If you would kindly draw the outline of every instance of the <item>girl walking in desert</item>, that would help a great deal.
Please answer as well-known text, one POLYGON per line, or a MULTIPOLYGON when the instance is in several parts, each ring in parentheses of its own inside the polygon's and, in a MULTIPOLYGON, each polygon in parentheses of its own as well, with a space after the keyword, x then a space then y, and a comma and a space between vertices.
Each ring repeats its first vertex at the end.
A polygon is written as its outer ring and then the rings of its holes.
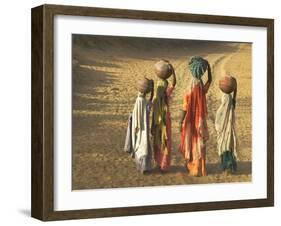
POLYGON ((169 62, 165 60, 161 60, 155 64, 155 70, 156 74, 159 78, 156 87, 156 94, 153 103, 152 129, 154 154, 154 158, 158 168, 163 172, 167 171, 170 165, 171 145, 171 118, 169 108, 169 103, 174 89, 176 85, 176 77, 175 72, 173 66, 169 62), (172 85, 170 88, 167 80, 172 74, 172 85))
POLYGON ((132 114, 130 114, 127 131, 127 133, 124 150, 132 155, 136 162, 137 170, 144 174, 151 170, 152 166, 152 155, 153 155, 152 151, 150 129, 150 125, 149 121, 150 113, 152 105, 152 101, 154 93, 154 84, 152 80, 145 78, 138 82, 138 94, 133 110, 132 114), (151 93, 150 98, 147 102, 146 98, 146 94, 150 92, 151 93))
POLYGON ((237 154, 236 150, 237 146, 237 140, 235 128, 235 112, 237 89, 237 83, 235 78, 227 75, 219 81, 219 86, 223 93, 221 100, 221 104, 217 111, 216 115, 215 126, 217 132, 217 136, 218 154, 220 158, 221 162, 221 168, 225 174, 229 174, 234 173, 237 169, 237 162, 236 164, 237 154))
POLYGON ((206 95, 209 89, 212 79, 211 69, 209 63, 201 57, 192 57, 188 64, 192 77, 186 93, 183 99, 183 106, 181 118, 180 123, 181 137, 180 150, 186 162, 186 167, 188 171, 190 176, 203 176, 207 175, 206 166, 206 142, 209 137, 206 118, 207 118, 207 114, 206 95), (208 74, 208 78, 207 82, 203 85, 202 77, 207 69, 208 74))

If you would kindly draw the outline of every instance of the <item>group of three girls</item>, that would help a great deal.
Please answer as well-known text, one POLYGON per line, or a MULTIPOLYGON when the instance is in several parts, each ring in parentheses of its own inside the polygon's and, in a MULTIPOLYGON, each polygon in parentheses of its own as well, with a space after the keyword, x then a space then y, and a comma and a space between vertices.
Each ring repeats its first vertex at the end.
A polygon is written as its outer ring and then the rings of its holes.
MULTIPOLYGON (((132 114, 130 114, 125 145, 125 151, 131 153, 135 160, 138 170, 143 173, 149 172, 152 168, 153 154, 154 160, 158 168, 163 172, 169 171, 172 147, 171 136, 171 119, 169 105, 172 94, 176 86, 176 77, 174 69, 172 65, 167 61, 171 70, 172 82, 170 87, 166 78, 159 78, 157 82, 154 97, 154 85, 153 80, 143 79, 138 84, 138 96, 136 100, 132 114), (146 101, 146 94, 150 92, 150 99, 146 101), (152 121, 150 124, 150 113, 152 110, 152 121)), ((206 95, 209 89, 212 79, 211 67, 207 61, 200 57, 194 57, 189 61, 188 66, 192 76, 184 96, 179 125, 181 133, 181 140, 179 149, 185 160, 185 166, 190 176, 203 176, 207 175, 206 164, 206 142, 209 137, 207 125, 207 112, 206 95), (206 70, 208 78, 206 84, 203 83, 202 77, 206 70)), ((221 158, 221 162, 224 171, 236 171, 236 160, 232 150, 235 142, 229 143, 220 148, 219 153, 221 158)), ((221 121, 223 120, 221 107, 227 105, 223 102, 218 111, 217 124, 226 124, 221 121)), ((218 134, 218 142, 222 132, 224 137, 226 132, 216 127, 218 134)), ((234 104, 229 102, 228 111, 234 111, 234 104)), ((226 143, 227 136, 223 138, 222 142, 218 143, 218 146, 226 143)), ((230 130, 234 129, 233 125, 234 121, 233 119, 230 124, 230 130)), ((227 95, 229 100, 233 99, 231 95, 227 95)))

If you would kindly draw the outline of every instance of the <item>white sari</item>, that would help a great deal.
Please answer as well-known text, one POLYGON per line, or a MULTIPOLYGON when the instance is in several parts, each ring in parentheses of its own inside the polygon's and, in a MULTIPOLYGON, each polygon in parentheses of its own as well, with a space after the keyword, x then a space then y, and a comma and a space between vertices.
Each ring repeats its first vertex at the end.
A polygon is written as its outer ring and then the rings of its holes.
POLYGON ((135 159, 136 159, 137 165, 139 170, 143 172, 143 171, 152 169, 151 168, 151 163, 152 155, 150 137, 149 120, 150 106, 147 102, 143 94, 139 94, 136 100, 134 108, 132 114, 132 147, 135 159))
POLYGON ((221 104, 216 114, 215 126, 217 133, 217 137, 218 153, 220 157, 224 152, 228 151, 232 151, 234 156, 237 158, 237 141, 235 129, 235 114, 233 104, 233 100, 231 94, 223 94, 221 101, 221 104))

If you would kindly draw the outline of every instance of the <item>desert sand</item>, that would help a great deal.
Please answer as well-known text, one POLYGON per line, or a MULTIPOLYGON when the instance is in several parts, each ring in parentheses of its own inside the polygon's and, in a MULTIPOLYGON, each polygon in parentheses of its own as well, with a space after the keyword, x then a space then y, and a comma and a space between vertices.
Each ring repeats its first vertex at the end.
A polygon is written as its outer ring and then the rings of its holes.
MULTIPOLYGON (((251 132, 252 128, 251 121, 251 60, 251 44, 247 43, 214 42, 206 41, 147 39, 140 38, 84 36, 73 35, 73 131, 73 140, 72 151, 73 155, 72 172, 72 186, 73 190, 80 189, 108 188, 192 184, 220 183, 233 182, 251 182, 251 162, 252 158, 251 145, 251 132), (134 160, 123 150, 127 126, 128 115, 132 111, 137 94, 136 85, 138 80, 144 76, 157 80, 153 68, 154 63, 161 58, 167 59, 173 64, 177 77, 177 85, 170 106, 172 121, 172 142, 173 146, 170 171, 164 174, 155 169, 149 175, 143 175, 137 172, 134 160), (208 60, 212 68, 213 82, 207 95, 208 115, 208 125, 210 137, 207 143, 207 167, 208 175, 204 177, 189 177, 184 166, 184 161, 178 150, 180 134, 178 127, 180 109, 182 108, 182 99, 187 87, 188 81, 191 77, 187 65, 188 59, 194 55, 200 55, 208 60), (222 93, 218 87, 218 81, 226 72, 236 77, 238 84, 238 88, 236 112, 236 125, 239 142, 238 151, 238 172, 233 175, 225 175, 221 173, 216 145, 216 133, 214 123, 216 111, 220 103, 222 93)), ((204 75, 204 80, 208 76, 204 75)))

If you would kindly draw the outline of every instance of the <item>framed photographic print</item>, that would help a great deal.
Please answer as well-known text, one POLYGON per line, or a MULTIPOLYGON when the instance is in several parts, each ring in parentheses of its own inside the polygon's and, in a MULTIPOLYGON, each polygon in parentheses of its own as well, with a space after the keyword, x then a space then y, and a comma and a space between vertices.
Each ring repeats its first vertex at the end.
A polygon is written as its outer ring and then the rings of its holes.
POLYGON ((32 9, 32 216, 43 221, 150 214, 273 206, 274 202, 274 20, 269 19, 128 10, 51 5, 43 5, 32 9))

